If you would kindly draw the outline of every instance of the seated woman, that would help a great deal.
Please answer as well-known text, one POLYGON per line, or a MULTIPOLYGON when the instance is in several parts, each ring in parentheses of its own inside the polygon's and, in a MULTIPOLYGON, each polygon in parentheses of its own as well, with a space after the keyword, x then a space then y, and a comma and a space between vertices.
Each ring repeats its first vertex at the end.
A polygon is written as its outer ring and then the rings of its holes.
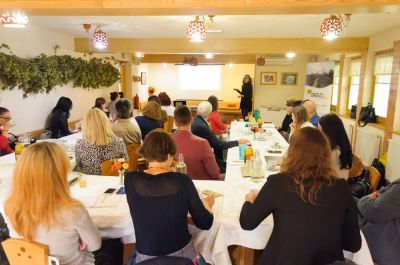
MULTIPOLYGON (((136 263, 159 256, 179 256, 194 260, 199 259, 204 261, 194 248, 188 229, 188 213, 190 213, 194 224, 200 229, 207 230, 212 226, 213 218, 211 211, 214 201, 214 197, 208 197, 202 202, 190 177, 184 174, 173 172, 170 169, 176 149, 175 143, 168 133, 161 131, 153 131, 148 134, 140 150, 141 155, 149 162, 149 168, 143 172, 129 172, 125 179, 125 186, 127 199, 135 229, 137 254, 136 263)), ((133 264, 134 257, 128 264, 133 264)), ((195 264, 206 264, 205 263, 193 263, 195 264)))
POLYGON ((379 265, 390 265, 399 264, 400 258, 400 179, 397 179, 387 186, 382 188, 378 191, 364 197, 358 200, 359 220, 360 227, 366 238, 373 260, 379 263, 379 265))
POLYGON ((293 97, 291 97, 286 100, 286 114, 282 122, 282 124, 278 129, 278 131, 282 134, 289 134, 290 132, 290 127, 289 127, 293 120, 292 119, 292 112, 294 105, 294 104, 296 101, 297 100, 293 97))
POLYGON ((158 97, 160 101, 161 107, 162 110, 166 111, 167 115, 168 116, 173 117, 174 115, 175 107, 171 105, 171 100, 167 93, 163 92, 159 93, 158 97))
POLYGON ((116 115, 115 105, 117 101, 119 98, 119 93, 117 92, 111 92, 110 95, 110 101, 108 105, 109 117, 112 120, 114 120, 116 115))
POLYGON ((147 134, 151 131, 158 128, 162 128, 159 121, 160 121, 161 117, 161 109, 158 103, 151 101, 150 101, 142 108, 142 112, 143 116, 136 116, 135 118, 140 128, 143 140, 147 134))
POLYGON ((166 111, 161 108, 161 103, 160 99, 156 96, 151 96, 148 98, 148 102, 156 102, 159 106, 161 113, 161 119, 159 119, 160 127, 163 128, 164 126, 165 121, 166 123, 167 117, 168 115, 166 111))
POLYGON ((9 110, 3 107, 0 107, 0 156, 8 154, 13 152, 8 143, 8 132, 11 127, 12 127, 12 123, 10 122, 12 119, 9 110))
POLYGON ((70 111, 72 108, 72 102, 70 98, 66 97, 60 97, 56 105, 53 109, 47 118, 45 126, 46 130, 50 130, 52 135, 51 136, 54 140, 74 133, 73 130, 69 129, 68 124, 68 119, 70 115, 70 111))
POLYGON ((301 128, 308 127, 314 127, 309 120, 309 117, 306 110, 304 106, 297 106, 293 108, 292 113, 292 122, 290 125, 290 132, 289 139, 290 139, 293 133, 297 130, 301 128))
POLYGON ((351 146, 348 138, 342 121, 336 114, 331 113, 323 116, 319 119, 318 127, 322 130, 329 140, 332 152, 331 155, 332 165, 336 173, 337 177, 347 180, 349 176, 349 171, 352 166, 352 160, 353 158, 351 146))
POLYGON ((13 175, 13 182, 9 197, 6 200, 4 206, 6 217, 10 232, 10 236, 14 238, 23 238, 29 241, 33 240, 48 246, 50 255, 58 258, 61 265, 94 264, 93 256, 86 251, 94 251, 99 249, 101 245, 101 237, 84 206, 78 201, 71 197, 67 176, 70 169, 70 163, 66 153, 59 144, 48 142, 41 142, 28 147, 17 161, 13 175))
POLYGON ((76 171, 91 175, 101 175, 101 162, 107 160, 117 158, 123 158, 128 159, 127 151, 123 141, 121 138, 115 136, 113 132, 109 121, 103 112, 96 108, 89 110, 84 120, 83 127, 83 139, 79 139, 75 147, 76 171))
POLYGON ((253 230, 266 218, 272 213, 274 222, 273 231, 258 264, 275 264, 317 265, 328 264, 344 259, 343 250, 355 252, 361 248, 361 238, 357 220, 357 209, 351 193, 345 180, 336 178, 335 173, 331 165, 330 155, 331 151, 328 140, 318 129, 307 127, 298 130, 293 134, 289 148, 281 166, 281 173, 269 176, 266 182, 258 194, 254 190, 246 195, 240 216, 240 226, 246 230, 253 230))
POLYGON ((207 120, 210 125, 211 130, 217 135, 221 135, 221 134, 225 133, 226 129, 226 125, 222 123, 220 115, 218 111, 218 101, 217 97, 213 96, 210 96, 208 99, 212 107, 212 111, 209 116, 207 120))
POLYGON ((94 107, 92 108, 97 108, 104 112, 108 117, 109 115, 109 114, 108 110, 106 106, 106 100, 102 97, 98 97, 100 98, 96 98, 94 107))

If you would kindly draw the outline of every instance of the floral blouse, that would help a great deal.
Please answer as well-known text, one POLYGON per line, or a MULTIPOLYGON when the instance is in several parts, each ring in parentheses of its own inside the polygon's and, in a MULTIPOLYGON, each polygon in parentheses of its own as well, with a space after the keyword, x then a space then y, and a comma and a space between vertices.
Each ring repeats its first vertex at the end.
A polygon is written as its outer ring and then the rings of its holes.
POLYGON ((82 173, 90 175, 101 175, 101 162, 111 159, 118 158, 123 158, 128 159, 127 151, 122 138, 112 136, 109 144, 100 146, 91 143, 84 139, 79 139, 75 147, 75 153, 76 165, 75 170, 82 173))

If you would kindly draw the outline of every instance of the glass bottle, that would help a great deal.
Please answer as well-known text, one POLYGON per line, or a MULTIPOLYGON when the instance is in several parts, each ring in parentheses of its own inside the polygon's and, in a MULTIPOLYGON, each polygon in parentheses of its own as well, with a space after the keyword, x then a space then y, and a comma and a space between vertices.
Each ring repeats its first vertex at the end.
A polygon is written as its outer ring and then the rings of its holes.
POLYGON ((187 167, 184 161, 184 157, 182 153, 179 153, 178 158, 178 160, 176 164, 176 172, 182 173, 183 174, 187 174, 187 167))
POLYGON ((257 149, 254 156, 252 165, 253 169, 252 167, 253 176, 254 178, 258 178, 262 177, 262 163, 260 153, 258 149, 257 149))
POLYGON ((251 143, 247 143, 247 145, 245 151, 245 164, 247 160, 248 162, 254 154, 254 153, 251 143))

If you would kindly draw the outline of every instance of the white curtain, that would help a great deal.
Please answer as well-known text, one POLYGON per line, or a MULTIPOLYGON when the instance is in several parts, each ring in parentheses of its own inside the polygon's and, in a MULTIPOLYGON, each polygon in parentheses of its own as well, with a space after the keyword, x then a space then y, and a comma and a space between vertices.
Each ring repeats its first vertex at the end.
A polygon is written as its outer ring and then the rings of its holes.
POLYGON ((378 55, 375 57, 375 61, 374 74, 376 75, 380 75, 391 74, 392 70, 392 66, 393 58, 392 54, 386 54, 382 55, 378 55))
POLYGON ((350 75, 353 76, 359 76, 361 71, 360 72, 361 64, 361 60, 359 59, 355 59, 351 61, 351 66, 350 75))

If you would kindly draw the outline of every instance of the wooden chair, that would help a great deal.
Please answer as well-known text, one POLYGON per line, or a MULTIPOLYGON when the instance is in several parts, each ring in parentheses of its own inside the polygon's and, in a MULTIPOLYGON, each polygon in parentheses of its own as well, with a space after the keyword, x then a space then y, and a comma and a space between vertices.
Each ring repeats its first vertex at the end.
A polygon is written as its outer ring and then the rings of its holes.
POLYGON ((119 174, 117 170, 113 171, 111 169, 112 164, 114 163, 114 159, 108 159, 110 160, 106 160, 101 163, 101 175, 104 176, 118 176, 119 174))
POLYGON ((370 166, 368 168, 369 178, 371 186, 371 192, 377 191, 376 190, 376 189, 378 185, 379 181, 381 177, 381 176, 380 172, 374 167, 370 166))
POLYGON ((130 144, 126 146, 127 152, 128 153, 130 168, 129 166, 128 172, 135 171, 137 171, 138 167, 138 161, 139 157, 137 152, 139 149, 141 145, 140 143, 138 144, 130 144))
POLYGON ((164 131, 169 132, 167 133, 172 133, 172 130, 174 121, 174 117, 170 116, 168 116, 166 121, 164 123, 164 131))
POLYGON ((59 265, 58 259, 54 257, 48 256, 48 246, 35 242, 31 242, 21 239, 14 239, 10 238, 1 243, 5 252, 10 265, 20 265, 24 264, 35 265, 48 265, 52 264, 59 265))

